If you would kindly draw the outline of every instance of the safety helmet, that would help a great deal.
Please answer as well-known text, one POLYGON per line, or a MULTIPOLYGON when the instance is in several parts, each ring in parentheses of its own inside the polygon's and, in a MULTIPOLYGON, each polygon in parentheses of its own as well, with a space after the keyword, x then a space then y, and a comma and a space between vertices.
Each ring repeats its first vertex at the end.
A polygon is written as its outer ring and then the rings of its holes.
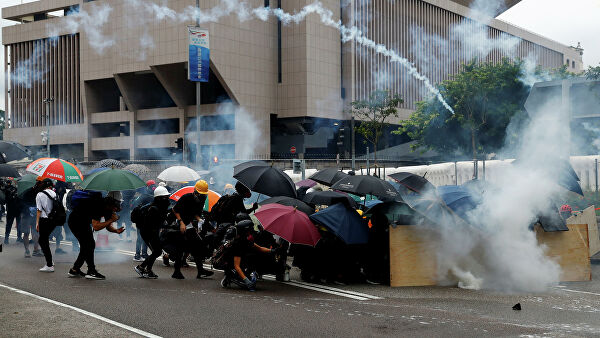
POLYGON ((224 190, 228 190, 229 189, 233 190, 234 188, 234 186, 232 184, 228 183, 227 183, 224 188, 224 190))
POLYGON ((237 223, 236 223, 235 227, 237 230, 239 234, 249 231, 254 228, 254 223, 250 220, 243 220, 237 223))
POLYGON ((170 194, 166 188, 161 186, 160 186, 155 189, 153 194, 155 198, 156 197, 165 196, 169 196, 170 194))
POLYGON ((146 182, 146 186, 156 185, 156 182, 153 180, 149 180, 146 182))
POLYGON ((121 192, 119 191, 110 191, 109 193, 108 191, 107 197, 114 199, 114 200, 119 202, 123 202, 123 197, 121 192))
POLYGON ((236 224, 238 222, 240 222, 246 220, 251 220, 250 216, 246 213, 240 212, 235 217, 236 224))
POLYGON ((565 204, 561 206, 561 210, 559 211, 564 212, 572 212, 572 208, 567 204, 565 204))
POLYGON ((208 194, 208 183, 204 180, 198 180, 195 185, 195 191, 201 194, 208 194))

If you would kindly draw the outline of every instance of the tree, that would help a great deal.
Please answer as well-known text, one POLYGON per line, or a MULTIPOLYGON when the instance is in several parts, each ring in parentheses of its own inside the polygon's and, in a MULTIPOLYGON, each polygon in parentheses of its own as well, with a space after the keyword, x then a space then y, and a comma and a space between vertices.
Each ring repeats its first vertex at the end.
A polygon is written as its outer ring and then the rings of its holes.
POLYGON ((600 65, 595 67, 589 66, 588 68, 584 73, 584 74, 588 80, 600 80, 600 65))
POLYGON ((417 109, 410 117, 395 133, 406 133, 417 143, 413 146, 436 150, 442 154, 456 154, 465 156, 470 153, 473 159, 478 159, 478 154, 495 152, 504 146, 507 126, 515 116, 520 121, 524 121, 527 115, 523 109, 523 105, 530 89, 519 80, 524 76, 522 69, 522 62, 505 59, 497 63, 478 63, 473 61, 463 66, 462 71, 438 86, 442 95, 454 109, 454 113, 450 112, 434 98, 417 103, 417 109))
POLYGON ((398 117, 398 106, 404 101, 398 94, 393 94, 387 90, 378 90, 371 93, 368 99, 355 101, 351 102, 351 113, 356 119, 360 121, 354 130, 361 135, 369 142, 373 145, 374 155, 374 163, 377 164, 377 148, 384 129, 388 125, 387 120, 392 117, 398 117))

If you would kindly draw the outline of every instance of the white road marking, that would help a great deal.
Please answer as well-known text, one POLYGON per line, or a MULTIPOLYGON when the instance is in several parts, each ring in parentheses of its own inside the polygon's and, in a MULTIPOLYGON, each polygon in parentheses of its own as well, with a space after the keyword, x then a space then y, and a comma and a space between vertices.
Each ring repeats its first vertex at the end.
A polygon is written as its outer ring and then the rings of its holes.
POLYGON ((600 293, 596 293, 585 291, 574 290, 570 289, 562 288, 558 290, 564 291, 576 293, 580 293, 593 295, 600 296, 600 293))
POLYGON ((145 337, 160 338, 161 336, 156 335, 115 321, 94 313, 63 303, 47 298, 38 295, 22 290, 0 283, 0 287, 2 287, 17 293, 32 297, 55 305, 70 309, 88 316, 102 321, 120 328, 127 330, 145 337))

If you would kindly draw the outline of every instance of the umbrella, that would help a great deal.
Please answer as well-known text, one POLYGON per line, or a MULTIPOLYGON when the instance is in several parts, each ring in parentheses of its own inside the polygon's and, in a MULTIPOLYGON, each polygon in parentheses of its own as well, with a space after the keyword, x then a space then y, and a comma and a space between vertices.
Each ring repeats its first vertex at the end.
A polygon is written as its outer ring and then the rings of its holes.
POLYGON ((56 158, 41 158, 34 161, 27 166, 26 171, 30 172, 39 176, 65 182, 83 182, 83 176, 78 168, 72 163, 56 158))
POLYGON ((0 152, 4 161, 7 162, 15 161, 23 159, 23 158, 32 157, 31 152, 27 148, 20 144, 15 142, 9 141, 0 141, 0 152))
MULTIPOLYGON (((205 202, 204 209, 206 211, 211 211, 212 208, 221 197, 220 194, 212 190, 208 190, 207 198, 205 202)), ((195 186, 186 186, 174 192, 170 197, 171 200, 177 201, 184 195, 194 192, 195 186)))
POLYGON ((244 170, 250 167, 261 166, 267 167, 271 166, 267 163, 263 161, 257 160, 252 160, 254 161, 249 161, 241 163, 235 166, 234 165, 234 170, 233 175, 235 175, 244 170))
POLYGON ((423 177, 407 172, 400 172, 392 174, 387 175, 396 181, 405 188, 409 189, 418 193, 422 193, 426 191, 431 190, 431 191, 435 190, 435 186, 428 181, 428 180, 423 177))
POLYGON ((297 199, 285 196, 275 196, 277 197, 272 197, 259 202, 259 205, 273 204, 274 203, 294 207, 308 215, 315 213, 314 208, 313 208, 302 201, 297 199))
POLYGON ((307 187, 309 188, 315 186, 317 183, 314 181, 310 179, 305 179, 295 183, 296 186, 301 187, 307 187))
MULTIPOLYGON (((568 190, 578 194, 584 197, 584 194, 579 183, 580 179, 577 175, 573 168, 568 160, 563 160, 549 159, 548 165, 556 166, 556 175, 558 176, 553 179, 561 186, 568 190)), ((527 165, 528 163, 524 160, 520 159, 516 159, 510 164, 515 165, 527 165)), ((543 163, 538 165, 543 165, 543 163)))
POLYGON ((369 235, 369 229, 365 222, 362 218, 355 210, 350 208, 342 203, 338 203, 333 205, 314 214, 309 217, 312 221, 325 227, 347 244, 364 244, 368 243, 369 235))
POLYGON ((317 229, 306 214, 298 210, 295 207, 285 206, 278 204, 268 204, 262 206, 254 215, 260 222, 265 230, 279 236, 293 244, 302 244, 315 246, 321 237, 317 229))
POLYGON ((163 181, 170 182, 189 182, 196 181, 200 179, 200 177, 197 172, 187 167, 183 166, 173 166, 164 170, 159 174, 157 178, 163 181))
POLYGON ((330 190, 326 191, 316 191, 308 193, 303 197, 303 201, 315 205, 332 205, 338 203, 344 203, 348 206, 354 209, 358 206, 355 200, 346 194, 330 190))
POLYGON ((95 168, 87 172, 84 176, 86 177, 100 171, 106 170, 110 169, 106 167, 97 167, 99 168, 95 168))
POLYGON ((32 174, 26 174, 21 177, 17 179, 16 178, 17 184, 17 195, 21 196, 27 189, 31 188, 35 185, 37 178, 37 176, 32 174))
POLYGON ((468 187, 462 186, 455 186, 441 186, 437 188, 438 194, 447 206, 461 217, 465 218, 467 212, 476 208, 479 203, 480 198, 474 196, 473 192, 468 189, 468 187))
POLYGON ((147 166, 140 164, 130 164, 126 166, 123 169, 131 172, 137 175, 141 178, 145 180, 147 175, 149 175, 151 171, 150 170, 147 166))
POLYGON ((468 223, 454 213, 440 198, 433 196, 434 197, 423 198, 418 195, 412 195, 408 196, 403 196, 404 200, 410 207, 418 212, 426 218, 434 223, 439 225, 457 229, 459 226, 463 226, 464 230, 468 228, 468 223))
POLYGON ((381 199, 395 199, 399 198, 399 195, 395 188, 388 182, 373 176, 363 175, 358 175, 354 176, 348 176, 340 180, 331 186, 331 190, 338 190, 359 195, 365 195, 370 194, 378 197, 381 199))
MULTIPOLYGON (((252 166, 248 166, 247 162, 239 165, 234 168, 234 177, 251 190, 269 196, 286 196, 296 198, 297 196, 295 186, 293 182, 289 176, 279 169, 269 165, 265 166, 259 163, 259 164, 252 166)), ((258 161, 250 161, 254 163, 258 161)))
POLYGON ((319 171, 310 176, 309 179, 327 186, 330 186, 343 178, 347 177, 348 175, 342 172, 335 168, 328 168, 319 171))
POLYGON ((106 169, 108 170, 103 170, 86 177, 81 186, 84 190, 105 191, 111 191, 134 190, 145 186, 145 182, 136 175, 128 171, 121 169, 106 169))
POLYGON ((380 213, 386 216, 390 224, 398 224, 405 225, 416 224, 418 223, 417 219, 423 216, 410 207, 407 203, 398 201, 391 201, 389 202, 384 202, 376 203, 365 212, 366 215, 372 215, 376 213, 380 213))
POLYGON ((107 168, 114 168, 121 169, 125 167, 125 164, 117 160, 113 159, 105 159, 96 163, 95 167, 98 168, 104 167, 107 168))
POLYGON ((10 165, 6 164, 0 164, 0 177, 8 177, 15 178, 20 177, 20 175, 16 169, 10 165))

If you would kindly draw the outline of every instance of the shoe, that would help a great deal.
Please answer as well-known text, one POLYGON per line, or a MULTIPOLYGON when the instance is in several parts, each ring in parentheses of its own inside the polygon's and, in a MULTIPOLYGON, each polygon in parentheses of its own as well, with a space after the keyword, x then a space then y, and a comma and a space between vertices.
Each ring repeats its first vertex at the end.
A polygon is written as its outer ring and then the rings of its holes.
POLYGON ((198 271, 197 278, 199 279, 209 277, 213 275, 214 273, 215 272, 204 269, 202 269, 198 271))
POLYGON ((147 254, 142 254, 141 257, 144 261, 146 259, 150 256, 147 254))
POLYGON ((37 257, 42 257, 44 256, 42 252, 40 251, 42 250, 33 250, 32 256, 37 257))
POLYGON ((373 285, 381 285, 381 283, 377 281, 369 279, 366 279, 366 283, 373 285))
POLYGON ((103 280, 106 278, 105 276, 96 271, 88 271, 88 272, 85 276, 86 279, 103 280))
POLYGON ((49 266, 46 265, 38 270, 41 272, 54 272, 54 266, 49 266))
POLYGON ((346 286, 347 284, 345 282, 337 280, 334 280, 333 283, 340 286, 346 286))
POLYGON ((9 243, 9 242, 8 238, 5 238, 4 240, 4 244, 8 245, 9 243))
POLYGON ((137 255, 133 257, 133 261, 138 262, 142 262, 145 260, 140 256, 137 255))
POLYGON ((55 253, 56 254, 66 254, 67 252, 60 248, 56 248, 55 253))
POLYGON ((184 275, 179 271, 175 271, 172 275, 171 277, 175 279, 185 279, 184 275))
POLYGON ((230 285, 230 281, 228 277, 224 276, 220 283, 222 287, 222 288, 226 288, 230 285))
POLYGON ((23 239, 21 238, 17 238, 16 241, 18 243, 22 243, 23 241, 23 239))
POLYGON ((25 259, 26 258, 30 258, 31 256, 31 255, 29 251, 30 250, 26 250, 24 254, 25 259))
POLYGON ((78 270, 71 268, 68 272, 68 277, 73 278, 82 278, 86 276, 87 275, 80 270, 78 270))
POLYGON ((163 266, 169 267, 170 266, 169 259, 168 257, 163 255, 162 258, 163 262, 163 266))
POLYGON ((151 270, 145 270, 144 273, 144 277, 150 279, 156 279, 159 277, 151 270))
POLYGON ((139 266, 134 267, 134 271, 141 277, 143 278, 145 277, 144 274, 144 268, 141 267, 141 265, 137 265, 139 266))

